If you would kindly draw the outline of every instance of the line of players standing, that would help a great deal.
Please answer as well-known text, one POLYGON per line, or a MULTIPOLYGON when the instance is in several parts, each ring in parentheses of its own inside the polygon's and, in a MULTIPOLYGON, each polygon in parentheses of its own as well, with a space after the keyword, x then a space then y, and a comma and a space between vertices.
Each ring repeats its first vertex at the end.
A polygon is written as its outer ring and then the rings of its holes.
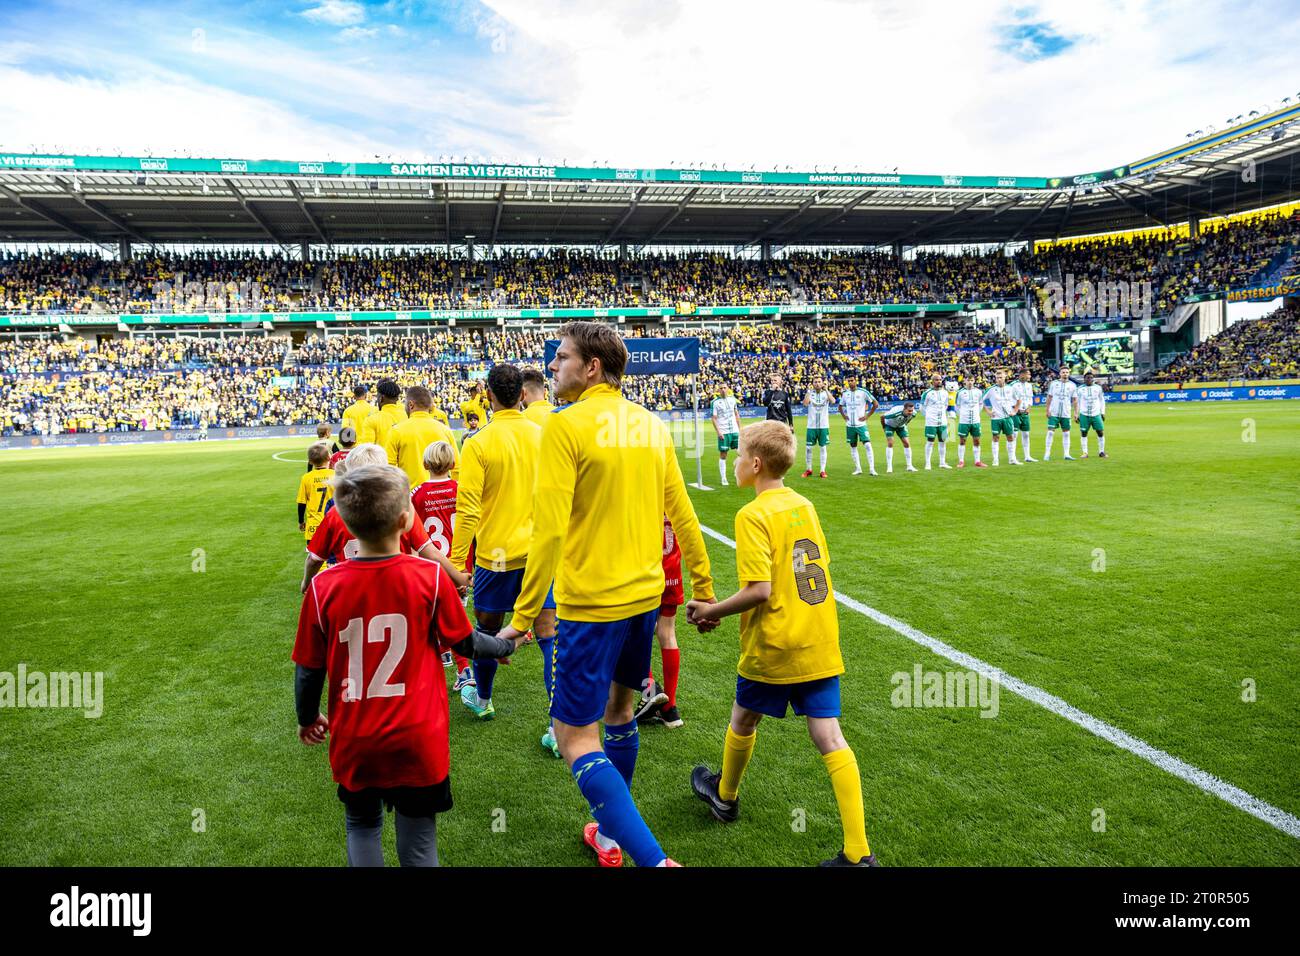
MULTIPOLYGON (((974 382, 945 382, 938 372, 932 376, 931 385, 918 400, 898 403, 886 410, 851 374, 836 401, 819 375, 801 400, 807 408, 804 479, 813 476, 813 448, 819 448, 819 477, 827 478, 830 414, 834 406, 844 421, 855 476, 863 473, 859 447, 866 448, 869 475, 878 476, 868 426, 869 417, 878 412, 886 441, 886 473, 892 473, 895 437, 903 446, 907 472, 915 472, 907 424, 918 414, 924 414, 925 470, 931 470, 936 445, 940 469, 952 468, 946 458, 949 418, 957 418, 958 468, 965 468, 967 437, 972 440, 975 468, 987 467, 982 460, 982 414, 988 409, 994 467, 1000 464, 999 436, 1003 438, 1010 465, 1039 461, 1030 455, 1031 412, 1035 394, 1028 369, 1020 368, 1015 382, 1008 383, 1006 370, 997 370, 994 384, 985 388, 974 382)), ((1070 379, 1068 366, 1062 366, 1057 378, 1048 383, 1046 392, 1047 424, 1043 461, 1050 461, 1056 431, 1062 432, 1063 460, 1071 460, 1071 422, 1079 424, 1083 458, 1088 458, 1090 431, 1097 434, 1099 457, 1105 458, 1105 392, 1088 372, 1081 387, 1070 379)), ((731 388, 722 385, 712 403, 711 417, 718 441, 720 482, 727 486, 727 455, 738 447, 739 409, 731 388)), ((760 399, 766 408, 766 419, 785 422, 794 429, 793 399, 775 374, 760 399)))

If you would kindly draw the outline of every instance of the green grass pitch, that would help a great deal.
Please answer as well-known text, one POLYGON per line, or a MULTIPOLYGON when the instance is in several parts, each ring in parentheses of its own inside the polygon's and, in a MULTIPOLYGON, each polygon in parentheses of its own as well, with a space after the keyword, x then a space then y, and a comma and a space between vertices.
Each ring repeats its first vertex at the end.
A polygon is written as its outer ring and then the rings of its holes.
MULTIPOLYGON (((191 445, 19 451, 0 454, 1 550, 0 671, 104 671, 106 702, 98 720, 65 710, 0 709, 0 865, 339 865, 343 862, 342 809, 333 792, 324 748, 304 748, 296 741, 290 658, 303 556, 292 503, 301 466, 271 456, 302 457, 303 441, 252 441, 191 445)), ((1020 467, 902 474, 851 477, 842 427, 833 427, 828 481, 788 479, 817 505, 830 543, 835 587, 1293 815, 1300 814, 1300 660, 1298 641, 1300 402, 1112 406, 1108 458, 1020 467), (1243 701, 1243 681, 1253 681, 1256 700, 1243 701)), ((1107 865, 1300 864, 1300 841, 1004 689, 995 719, 970 708, 893 708, 894 673, 957 668, 899 634, 841 606, 845 732, 862 769, 869 835, 883 864, 1107 865)), ((834 853, 840 840, 832 790, 800 719, 764 722, 742 793, 742 821, 728 828, 712 820, 687 786, 694 763, 717 765, 734 686, 737 621, 703 637, 681 622, 683 729, 645 728, 633 794, 666 850, 685 865, 810 865, 834 853)), ((452 700, 453 811, 439 819, 441 857, 449 865, 594 865, 579 839, 587 809, 562 764, 539 749, 545 706, 537 651, 528 647, 498 676, 495 723, 477 724, 452 700)), ((748 491, 692 492, 702 523, 727 535, 748 491)), ((734 552, 708 540, 720 595, 735 587, 734 552)), ((1033 453, 1041 458, 1044 418, 1035 413, 1033 453)), ((704 481, 717 484, 716 456, 707 451, 704 481)), ((883 471, 883 442, 873 422, 878 467, 883 471)))

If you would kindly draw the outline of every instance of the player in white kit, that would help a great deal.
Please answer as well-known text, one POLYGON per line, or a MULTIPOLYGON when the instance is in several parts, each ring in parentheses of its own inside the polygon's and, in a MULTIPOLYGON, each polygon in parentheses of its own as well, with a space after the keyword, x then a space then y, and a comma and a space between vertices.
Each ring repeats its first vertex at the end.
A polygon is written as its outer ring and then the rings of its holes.
POLYGON ((1063 456, 1065 460, 1074 460, 1070 454, 1070 434, 1071 422, 1077 410, 1077 386, 1069 379, 1069 367, 1063 364, 1060 369, 1059 378, 1050 383, 1047 390, 1047 431, 1045 447, 1044 461, 1050 460, 1054 434, 1058 427, 1062 429, 1063 456))
POLYGON ((839 410, 846 424, 846 435, 854 465, 853 475, 861 475, 862 471, 858 447, 860 443, 864 444, 867 452, 869 471, 870 475, 876 476, 874 450, 870 440, 867 424, 870 417, 880 406, 867 390, 858 387, 856 377, 850 374, 845 381, 846 388, 840 397, 839 410))
POLYGON ((925 470, 931 470, 932 453, 937 440, 939 452, 939 468, 944 469, 952 468, 946 461, 947 417, 949 392, 943 387, 943 378, 938 372, 931 376, 931 387, 924 392, 920 401, 921 408, 924 414, 924 432, 926 440, 925 451, 926 459, 925 470))
POLYGON ((1105 448, 1104 421, 1106 401, 1102 387, 1093 381, 1093 375, 1090 371, 1083 376, 1085 384, 1078 389, 1077 396, 1078 419, 1081 434, 1082 458, 1088 458, 1088 431, 1095 429, 1097 434, 1099 458, 1108 458, 1105 448))
POLYGON ((718 448, 720 457, 719 468, 721 484, 727 487, 727 459, 729 450, 739 450, 739 423, 737 403, 731 389, 724 385, 719 388, 718 395, 712 403, 712 420, 718 440, 718 448))
POLYGON ((981 412, 984 390, 976 386, 973 381, 968 380, 966 384, 957 390, 955 400, 958 424, 958 466, 959 470, 965 467, 966 442, 968 435, 972 438, 974 450, 974 467, 979 468, 987 467, 981 460, 981 412))
POLYGON ((804 400, 807 410, 806 439, 806 469, 802 477, 810 477, 812 473, 812 451, 814 443, 820 446, 820 478, 827 478, 826 470, 829 439, 829 412, 831 396, 825 385, 823 377, 819 375, 814 379, 813 388, 806 393, 804 400))

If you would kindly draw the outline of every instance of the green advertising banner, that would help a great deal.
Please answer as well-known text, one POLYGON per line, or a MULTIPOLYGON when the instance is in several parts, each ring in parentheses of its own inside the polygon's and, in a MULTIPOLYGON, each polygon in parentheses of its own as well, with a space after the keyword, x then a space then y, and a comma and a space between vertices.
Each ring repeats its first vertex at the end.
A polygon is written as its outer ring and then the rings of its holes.
POLYGON ((697 307, 693 312, 681 313, 675 318, 688 319, 693 316, 708 317, 735 317, 754 316, 828 314, 883 315, 896 314, 947 314, 969 311, 1021 308, 1025 304, 1021 301, 956 303, 820 304, 793 304, 758 306, 697 307))
POLYGON ((697 317, 845 314, 881 315, 890 314, 943 314, 995 308, 1020 308, 1021 301, 958 304, 938 303, 860 305, 829 304, 705 307, 680 313, 672 307, 534 308, 388 311, 180 313, 155 313, 137 314, 101 313, 74 314, 42 313, 0 315, 0 327, 103 326, 120 324, 129 326, 170 325, 224 325, 272 323, 317 323, 336 324, 382 322, 405 323, 436 323, 450 321, 557 320, 616 318, 689 319, 697 317))
POLYGON ((794 172, 687 169, 569 167, 565 166, 458 163, 341 163, 337 162, 156 157, 118 157, 41 154, 0 154, 0 169, 59 171, 257 175, 381 178, 549 181, 582 181, 648 183, 696 183, 733 185, 896 186, 987 189, 1007 188, 1031 190, 1050 188, 1044 177, 886 174, 861 172, 794 172))
POLYGON ((325 323, 330 324, 380 322, 409 323, 510 319, 531 320, 557 320, 611 318, 662 318, 675 312, 671 307, 655 307, 643 308, 617 307, 613 308, 544 308, 322 312, 290 312, 116 314, 112 313, 66 314, 45 313, 0 315, 0 327, 42 326, 165 325, 226 325, 250 323, 325 323))

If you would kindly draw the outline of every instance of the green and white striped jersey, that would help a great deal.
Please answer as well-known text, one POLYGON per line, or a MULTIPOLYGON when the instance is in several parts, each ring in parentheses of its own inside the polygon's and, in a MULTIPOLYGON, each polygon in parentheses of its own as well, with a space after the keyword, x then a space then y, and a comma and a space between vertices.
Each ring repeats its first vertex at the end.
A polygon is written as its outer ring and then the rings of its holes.
POLYGON ((1102 386, 1095 384, 1090 386, 1086 385, 1078 387, 1077 397, 1080 415, 1099 416, 1104 415, 1105 409, 1105 398, 1102 386))
POLYGON ((959 424, 976 424, 980 422, 983 393, 978 387, 965 387, 959 389, 956 394, 955 404, 959 424))
POLYGON ((737 405, 735 397, 728 396, 715 399, 712 404, 712 417, 716 419, 720 434, 733 434, 739 432, 737 405))
POLYGON ((915 417, 916 412, 907 413, 901 408, 881 418, 884 425, 892 429, 897 429, 903 427, 915 417))
POLYGON ((1076 395, 1078 388, 1074 383, 1068 380, 1055 379, 1049 383, 1047 390, 1048 410, 1048 416, 1059 418, 1069 418, 1073 415, 1072 402, 1076 395))
POLYGON ((1027 413, 1032 410, 1034 389, 1032 382, 1016 381, 1010 385, 1012 402, 1020 402, 1019 413, 1027 413))
POLYGON ((948 402, 948 393, 944 388, 938 389, 927 389, 923 394, 920 401, 921 407, 923 409, 926 427, 935 427, 945 425, 948 402))
POLYGON ((860 427, 866 424, 868 408, 876 404, 872 395, 864 389, 859 388, 842 393, 840 401, 840 408, 847 419, 847 425, 854 427, 860 427))
POLYGON ((1007 385, 993 385, 986 390, 983 397, 983 401, 988 403, 990 410, 990 417, 995 420, 1011 417, 1015 402, 1012 390, 1013 386, 1007 385))
POLYGON ((819 391, 809 390, 804 400, 807 407, 807 429, 829 429, 829 409, 831 398, 829 391, 823 389, 819 391))

